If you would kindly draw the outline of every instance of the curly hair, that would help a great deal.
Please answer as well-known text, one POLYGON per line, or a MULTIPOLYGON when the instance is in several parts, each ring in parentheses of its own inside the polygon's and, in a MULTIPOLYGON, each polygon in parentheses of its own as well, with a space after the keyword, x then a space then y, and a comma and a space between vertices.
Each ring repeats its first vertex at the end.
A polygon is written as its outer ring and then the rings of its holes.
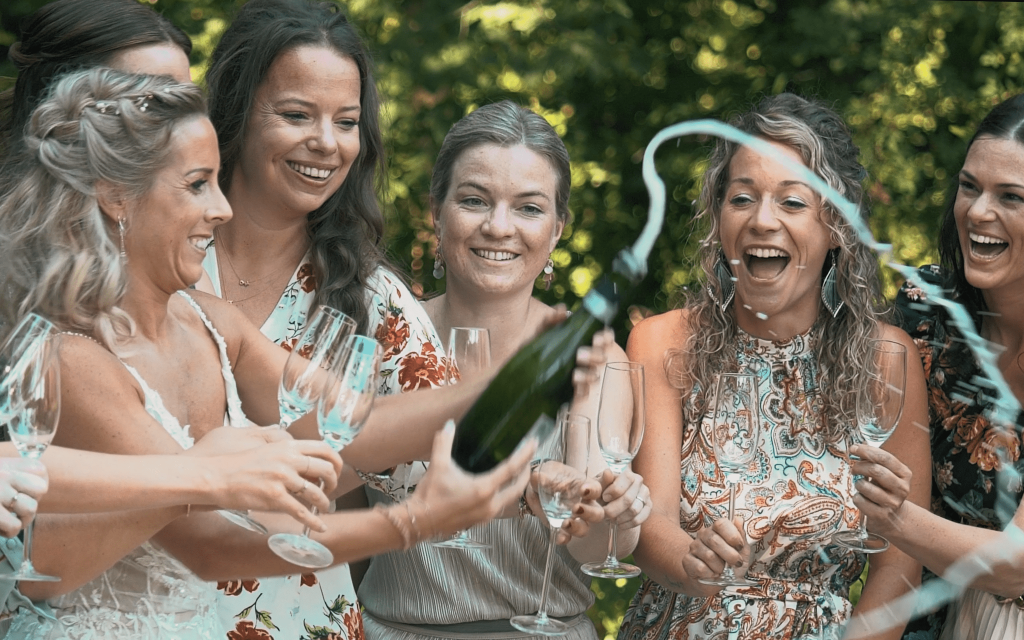
MULTIPOLYGON (((815 325, 815 355, 819 370, 819 389, 824 405, 822 418, 827 437, 834 442, 844 437, 865 410, 868 391, 867 374, 862 364, 870 342, 877 335, 882 301, 878 281, 878 262, 872 251, 858 239, 853 228, 832 204, 823 200, 824 220, 837 247, 834 251, 837 293, 845 305, 836 318, 822 307, 815 325)), ((684 408, 687 424, 697 423, 708 407, 716 373, 736 369, 732 347, 739 337, 735 317, 718 306, 723 294, 713 268, 720 254, 720 222, 730 164, 740 145, 720 139, 712 152, 702 184, 697 219, 709 227, 697 254, 707 283, 690 294, 687 305, 689 337, 683 348, 668 351, 664 365, 674 386, 698 391, 693 407, 684 408)), ((764 98, 755 108, 729 122, 743 132, 794 148, 809 168, 856 206, 865 220, 869 213, 861 182, 867 173, 857 159, 859 151, 841 117, 823 105, 789 93, 764 98)), ((822 278, 830 265, 827 260, 822 270, 822 278)))
POLYGON ((253 110, 256 92, 273 63, 284 52, 302 46, 325 46, 352 60, 359 69, 361 82, 359 138, 360 152, 341 187, 314 211, 308 213, 307 228, 317 289, 313 305, 325 304, 343 311, 355 319, 360 332, 366 332, 368 313, 365 291, 369 277, 385 259, 381 246, 384 224, 377 193, 384 185, 384 146, 379 121, 380 101, 373 75, 373 62, 359 34, 335 4, 299 0, 253 0, 245 5, 222 37, 213 54, 206 77, 210 104, 210 116, 219 139, 221 157, 220 188, 229 194, 234 167, 240 161, 247 125, 253 110))
POLYGON ((180 122, 205 115, 205 99, 196 85, 182 85, 163 77, 128 74, 109 69, 100 68, 72 73, 60 79, 31 116, 25 133, 26 163, 24 176, 0 204, 0 291, 5 292, 1 307, 5 321, 10 323, 29 312, 41 313, 64 330, 74 330, 98 335, 112 350, 122 337, 132 334, 132 321, 119 307, 126 291, 127 279, 117 240, 117 229, 100 210, 95 187, 102 180, 133 201, 144 196, 170 156, 169 138, 180 122))
MULTIPOLYGON (((976 323, 980 322, 980 313, 987 310, 981 291, 969 283, 966 277, 963 252, 957 227, 954 210, 959 188, 959 173, 952 177, 950 189, 947 194, 945 208, 940 228, 939 247, 940 263, 951 282, 954 295, 966 308, 976 323)), ((966 157, 974 143, 981 138, 1011 140, 1024 145, 1024 94, 1020 94, 1007 99, 996 106, 985 116, 969 143, 965 152, 966 157)))

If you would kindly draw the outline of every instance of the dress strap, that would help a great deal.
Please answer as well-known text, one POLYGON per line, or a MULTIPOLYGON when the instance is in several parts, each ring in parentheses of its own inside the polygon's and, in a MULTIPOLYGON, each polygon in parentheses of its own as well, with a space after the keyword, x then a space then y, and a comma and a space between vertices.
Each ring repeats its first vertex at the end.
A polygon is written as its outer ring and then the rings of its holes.
POLYGON ((242 405, 228 355, 226 342, 210 321, 198 303, 184 290, 177 291, 193 308, 198 314, 213 338, 218 347, 221 364, 222 375, 225 383, 228 415, 228 425, 234 427, 245 427, 249 424, 242 409, 242 405))

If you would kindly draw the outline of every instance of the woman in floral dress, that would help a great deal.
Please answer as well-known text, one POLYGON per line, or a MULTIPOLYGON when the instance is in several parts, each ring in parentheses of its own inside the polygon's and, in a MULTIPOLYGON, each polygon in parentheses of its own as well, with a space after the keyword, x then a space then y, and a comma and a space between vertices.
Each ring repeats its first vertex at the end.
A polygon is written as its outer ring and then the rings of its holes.
MULTIPOLYGON (((913 347, 905 333, 880 321, 875 257, 836 210, 775 157, 806 166, 864 211, 858 153, 841 118, 826 108, 788 93, 767 98, 732 124, 771 143, 773 156, 721 140, 712 154, 701 191, 701 216, 710 226, 699 256, 708 281, 684 308, 645 320, 632 331, 627 348, 630 359, 645 363, 648 374, 648 427, 635 467, 650 485, 655 511, 642 529, 634 557, 648 576, 631 602, 619 634, 620 640, 723 638, 764 639, 839 638, 851 616, 880 607, 918 581, 919 564, 895 548, 871 557, 871 573, 855 612, 848 591, 863 569, 864 556, 831 542, 833 533, 857 527, 859 519, 853 477, 861 463, 850 466, 848 442, 854 435, 867 392, 864 365, 871 339, 884 338, 913 347), (728 488, 709 436, 716 373, 739 371, 757 375, 762 426, 757 457, 736 492, 736 520, 728 522, 728 488), (754 581, 755 586, 719 588, 697 581, 719 575, 727 564, 754 581)), ((887 445, 919 472, 927 467, 927 438, 912 422, 924 420, 924 385, 920 367, 910 362, 904 415, 887 445)), ((927 478, 915 481, 910 497, 926 502, 927 478)), ((900 629, 878 637, 899 638, 900 629)))
MULTIPOLYGON (((1024 528, 1022 437, 1022 414, 1011 420, 997 417, 992 371, 984 370, 964 339, 965 331, 942 305, 932 303, 940 290, 964 306, 981 336, 995 347, 997 371, 1019 403, 1024 399, 1024 375, 1021 336, 1024 296, 1024 96, 1018 95, 999 104, 985 117, 971 141, 943 217, 939 248, 941 264, 922 267, 912 282, 905 283, 896 302, 903 325, 915 340, 927 378, 933 479, 931 511, 901 500, 888 504, 893 495, 881 495, 875 508, 879 531, 926 567, 925 583, 934 588, 933 578, 970 557, 967 589, 946 606, 910 624, 906 637, 910 640, 1024 638, 1024 558, 1019 537, 1009 538, 999 532, 1024 528)), ((900 461, 889 458, 880 461, 889 471, 901 473, 900 461)), ((1004 415, 1014 415, 1011 397, 1000 402, 1004 415)), ((934 609, 935 596, 923 606, 934 609)))

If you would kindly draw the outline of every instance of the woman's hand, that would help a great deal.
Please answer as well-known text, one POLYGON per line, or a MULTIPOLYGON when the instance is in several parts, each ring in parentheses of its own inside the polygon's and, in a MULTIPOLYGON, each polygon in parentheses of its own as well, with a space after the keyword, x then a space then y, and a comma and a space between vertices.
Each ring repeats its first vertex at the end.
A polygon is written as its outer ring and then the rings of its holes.
POLYGON ((898 527, 902 519, 902 510, 910 491, 913 474, 911 470, 892 454, 882 449, 862 444, 850 446, 850 455, 861 459, 852 462, 851 469, 854 474, 865 476, 854 485, 858 493, 854 496, 854 502, 867 518, 868 529, 884 535, 898 527))
MULTIPOLYGON (((727 564, 731 565, 738 577, 745 575, 751 555, 751 551, 742 532, 743 518, 737 517, 733 523, 723 517, 715 521, 712 526, 699 531, 682 558, 682 565, 688 576, 693 579, 717 577, 722 573, 727 564)), ((719 591, 719 587, 708 586, 709 594, 719 591)))
POLYGON ((39 501, 48 489, 48 478, 45 466, 36 460, 13 458, 0 458, 0 507, 0 534, 8 538, 12 538, 35 517, 39 501))
POLYGON ((240 428, 225 427, 211 431, 185 454, 201 456, 210 476, 209 504, 233 509, 283 512, 316 531, 326 531, 325 524, 308 510, 311 504, 324 512, 330 511, 331 502, 327 495, 335 489, 343 464, 338 454, 322 441, 294 440, 284 430, 277 428, 240 428), (231 452, 216 456, 217 450, 231 452), (322 490, 318 485, 322 479, 325 484, 322 490))
POLYGON ((645 522, 651 513, 652 503, 649 488, 643 483, 643 478, 627 467, 621 474, 616 475, 609 469, 605 469, 600 478, 602 489, 601 499, 603 503, 603 517, 622 529, 626 529, 638 526, 645 522))
POLYGON ((522 494, 529 479, 529 463, 536 449, 536 441, 531 441, 520 447, 515 453, 489 472, 477 475, 466 473, 452 461, 451 453, 455 424, 450 420, 443 430, 435 435, 429 468, 409 502, 421 504, 416 508, 418 533, 420 540, 453 533, 488 521, 500 514, 506 505, 517 500, 522 494))
MULTIPOLYGON (((604 518, 604 510, 599 502, 601 491, 601 485, 598 480, 586 478, 582 473, 577 471, 582 485, 581 494, 583 500, 573 508, 572 516, 565 519, 556 537, 556 544, 566 544, 574 537, 581 538, 587 536, 591 525, 601 522, 604 518)), ((544 513, 537 491, 538 485, 544 481, 542 474, 549 465, 555 464, 549 461, 534 470, 531 474, 529 483, 526 489, 525 497, 531 512, 547 526, 551 526, 544 513)), ((566 465, 561 465, 564 471, 569 472, 576 471, 566 465)))
POLYGON ((601 377, 605 364, 608 360, 614 340, 614 333, 607 328, 597 332, 594 336, 590 347, 581 347, 577 350, 576 365, 572 378, 575 396, 575 401, 585 401, 601 377))

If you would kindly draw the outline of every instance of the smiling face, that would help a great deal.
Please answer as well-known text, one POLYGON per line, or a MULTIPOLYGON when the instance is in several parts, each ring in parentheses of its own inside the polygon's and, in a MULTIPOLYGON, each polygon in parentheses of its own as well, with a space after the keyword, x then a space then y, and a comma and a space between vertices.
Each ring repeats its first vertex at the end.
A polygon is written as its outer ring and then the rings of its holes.
POLYGON ((283 52, 276 58, 256 92, 239 161, 235 166, 229 194, 244 193, 248 202, 256 202, 279 215, 289 218, 302 217, 318 208, 340 188, 360 151, 359 127, 361 87, 358 67, 353 61, 329 48, 317 46, 301 46, 283 52))
POLYGON ((195 117, 181 122, 170 136, 168 162, 155 176, 151 187, 143 197, 128 206, 127 225, 125 241, 129 269, 137 276, 142 272, 160 288, 170 291, 186 288, 199 280, 203 272, 202 263, 213 234, 213 229, 231 218, 231 210, 217 183, 219 153, 215 131, 207 117, 195 117))
POLYGON ((969 151, 959 177, 959 183, 954 205, 954 214, 964 260, 965 275, 969 283, 989 295, 1005 291, 1018 296, 1024 283, 1024 146, 1012 140, 981 137, 974 142, 969 151))
MULTIPOLYGON (((739 325, 748 333, 768 339, 785 339, 809 329, 817 318, 820 301, 821 273, 828 251, 836 246, 831 242, 831 233, 823 218, 828 213, 821 207, 821 197, 793 173, 775 161, 742 146, 730 161, 720 220, 720 238, 722 247, 736 280, 736 298, 733 304, 739 325)), ((791 147, 772 143, 777 152, 800 164, 804 164, 800 154, 791 147)))
POLYGON ((529 290, 543 269, 561 234, 564 225, 556 213, 557 174, 548 160, 525 146, 501 147, 490 143, 466 149, 454 163, 449 190, 443 202, 434 204, 434 221, 446 266, 448 291, 461 291, 487 295, 529 290))
POLYGON ((130 73, 135 73, 170 76, 180 83, 190 83, 191 79, 188 58, 183 50, 179 46, 168 43, 165 44, 144 45, 133 47, 117 52, 108 62, 109 67, 130 73))

